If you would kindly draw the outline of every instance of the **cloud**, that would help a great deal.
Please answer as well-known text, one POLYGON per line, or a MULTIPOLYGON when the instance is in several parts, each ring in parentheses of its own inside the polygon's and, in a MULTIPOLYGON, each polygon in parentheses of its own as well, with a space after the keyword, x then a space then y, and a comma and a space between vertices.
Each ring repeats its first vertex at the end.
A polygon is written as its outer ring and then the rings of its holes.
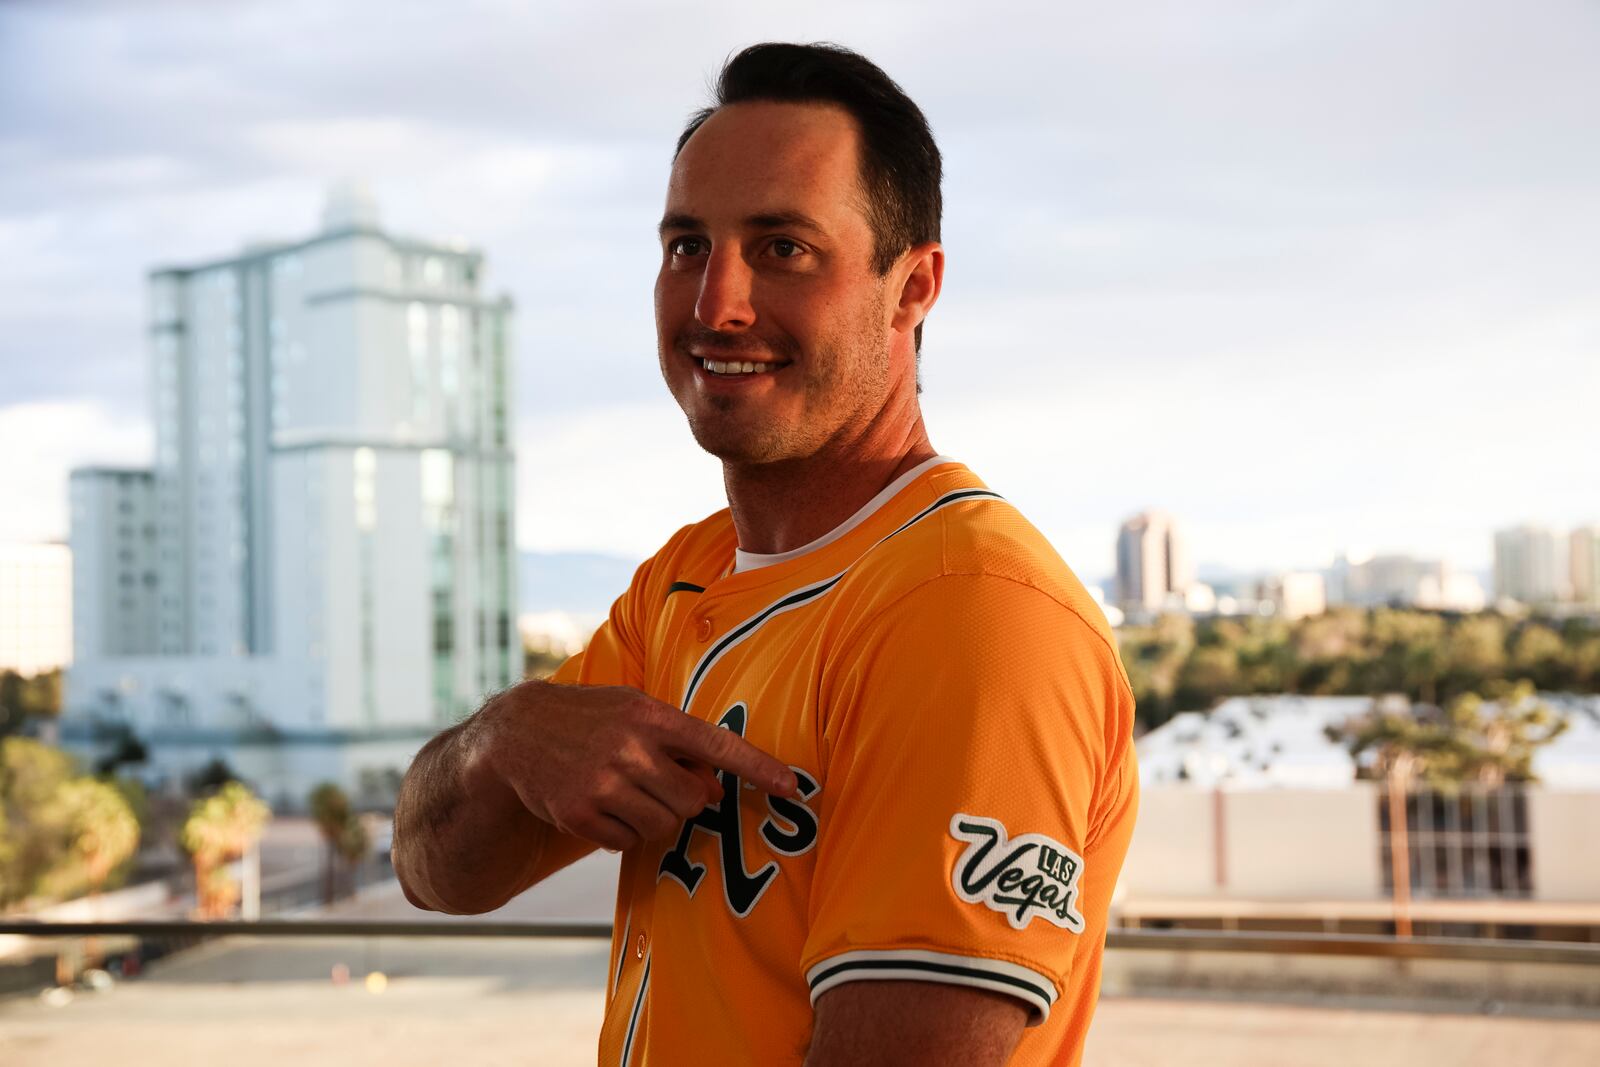
POLYGON ((523 424, 518 433, 518 543, 523 550, 585 550, 642 560, 653 554, 675 530, 725 507, 719 464, 695 445, 682 414, 664 393, 660 401, 598 408, 523 424))
POLYGON ((1489 524, 1519 518, 1572 522, 1590 508, 1600 425, 1588 410, 1600 330, 1592 289, 1593 248, 1600 247, 1600 139, 1591 135, 1600 8, 1574 0, 1527 8, 1481 1, 1398 5, 1211 3, 990 5, 981 20, 957 2, 859 4, 826 0, 797 9, 723 2, 615 6, 466 0, 443 18, 432 3, 240 2, 0 6, 0 375, 8 403, 79 399, 122 421, 144 418, 143 274, 154 265, 219 259, 253 238, 309 235, 326 182, 341 175, 369 179, 394 230, 482 246, 494 282, 516 298, 523 467, 561 470, 558 495, 524 514, 524 540, 551 548, 654 546, 560 508, 605 484, 638 494, 632 525, 667 530, 718 502, 656 379, 651 299, 653 236, 672 137, 726 52, 753 40, 834 38, 876 57, 926 109, 946 155, 948 286, 927 332, 930 425, 986 475, 999 479, 1094 572, 1123 509, 1157 503, 1190 515, 1200 557, 1312 562, 1353 541, 1482 556, 1489 524), (603 427, 648 410, 653 434, 685 445, 670 463, 604 443, 603 427))
POLYGON ((152 433, 145 422, 111 413, 93 402, 62 401, 16 404, 0 408, 0 454, 8 457, 5 487, 6 506, 0 509, 0 542, 64 541, 68 534, 68 475, 72 468, 92 465, 147 466, 153 451, 152 433))

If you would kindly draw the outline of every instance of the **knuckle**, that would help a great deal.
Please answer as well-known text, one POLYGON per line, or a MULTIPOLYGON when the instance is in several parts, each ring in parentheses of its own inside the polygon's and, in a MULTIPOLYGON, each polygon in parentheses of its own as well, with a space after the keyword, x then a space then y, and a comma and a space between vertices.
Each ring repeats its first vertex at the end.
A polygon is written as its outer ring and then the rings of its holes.
POLYGON ((615 799, 621 791, 623 776, 614 767, 607 767, 597 770, 591 779, 591 783, 588 792, 596 800, 602 803, 615 799))

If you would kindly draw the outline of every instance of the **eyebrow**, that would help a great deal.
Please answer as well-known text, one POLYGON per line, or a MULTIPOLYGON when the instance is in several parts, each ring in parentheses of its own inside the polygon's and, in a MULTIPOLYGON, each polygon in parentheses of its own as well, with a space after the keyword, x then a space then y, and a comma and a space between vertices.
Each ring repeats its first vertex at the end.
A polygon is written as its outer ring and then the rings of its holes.
MULTIPOLYGON (((759 229, 789 227, 808 229, 819 234, 827 233, 821 224, 811 217, 799 211, 775 211, 748 216, 742 221, 745 229, 759 229)), ((659 222, 658 233, 665 234, 669 232, 703 230, 707 228, 704 220, 691 215, 679 213, 669 213, 659 222)))

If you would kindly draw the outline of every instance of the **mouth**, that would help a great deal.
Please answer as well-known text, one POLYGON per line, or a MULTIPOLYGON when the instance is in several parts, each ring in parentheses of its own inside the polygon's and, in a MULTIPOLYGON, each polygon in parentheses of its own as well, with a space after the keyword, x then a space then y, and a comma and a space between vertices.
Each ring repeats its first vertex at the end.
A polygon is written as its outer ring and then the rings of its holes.
POLYGON ((788 365, 784 363, 743 361, 735 360, 724 361, 706 358, 691 357, 694 361, 705 373, 719 377, 732 378, 744 376, 753 376, 767 374, 788 365))

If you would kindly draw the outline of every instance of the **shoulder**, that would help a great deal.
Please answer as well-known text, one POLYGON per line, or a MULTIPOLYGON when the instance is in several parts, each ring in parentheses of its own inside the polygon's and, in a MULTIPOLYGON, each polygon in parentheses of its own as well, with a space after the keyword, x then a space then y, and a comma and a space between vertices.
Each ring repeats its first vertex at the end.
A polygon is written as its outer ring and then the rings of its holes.
POLYGON ((1027 640, 1033 635, 1017 632, 1023 621, 1046 627, 1053 639, 1069 634, 1075 641, 1117 660, 1115 635, 1098 604, 1048 541, 1011 503, 993 494, 962 496, 960 488, 941 493, 920 516, 880 543, 845 577, 849 619, 840 621, 854 629, 906 613, 933 614, 953 631, 971 638, 1027 640))

